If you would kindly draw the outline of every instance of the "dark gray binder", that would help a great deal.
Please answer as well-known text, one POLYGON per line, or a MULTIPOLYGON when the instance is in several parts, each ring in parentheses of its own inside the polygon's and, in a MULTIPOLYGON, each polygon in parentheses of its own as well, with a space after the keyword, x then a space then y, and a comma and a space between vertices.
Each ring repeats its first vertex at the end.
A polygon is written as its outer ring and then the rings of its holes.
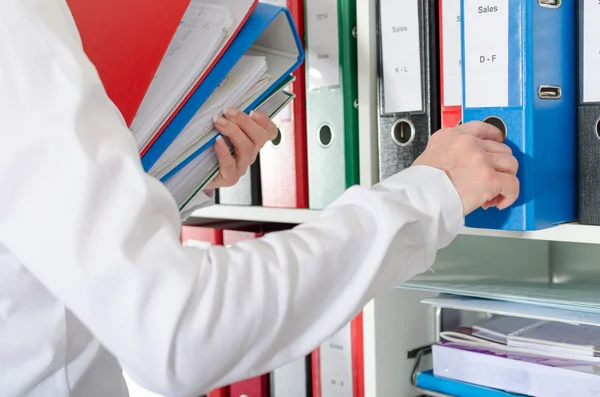
POLYGON ((600 6, 595 2, 579 0, 579 11, 579 75, 578 133, 579 149, 578 157, 579 183, 579 224, 600 225, 600 83, 600 40, 600 27, 592 16, 600 14, 600 6))
POLYGON ((438 0, 378 0, 378 74, 378 94, 379 170, 380 179, 384 179, 410 166, 426 147, 431 134, 440 128, 439 72, 438 23, 438 0), (420 100, 416 93, 420 90, 420 100), (420 61, 417 66, 416 59, 420 61))

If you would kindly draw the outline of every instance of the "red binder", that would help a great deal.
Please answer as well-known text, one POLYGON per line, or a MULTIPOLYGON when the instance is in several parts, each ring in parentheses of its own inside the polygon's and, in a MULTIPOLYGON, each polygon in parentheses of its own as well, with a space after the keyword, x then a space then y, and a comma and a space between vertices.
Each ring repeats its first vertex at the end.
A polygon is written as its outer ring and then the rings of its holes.
POLYGON ((79 31, 85 52, 97 69, 108 95, 120 110, 129 127, 175 32, 191 0, 155 0, 151 1, 131 0, 66 0, 79 31))
MULTIPOLYGON (((291 84, 290 91, 296 95, 294 99, 274 120, 282 134, 277 146, 272 142, 268 143, 260 153, 262 196, 262 206, 267 207, 292 208, 308 208, 308 197, 306 123, 305 67, 303 63, 293 74, 295 81, 291 84)), ((301 38, 304 38, 304 4, 302 0, 288 0, 288 7, 301 38)), ((279 3, 267 0, 266 2, 279 3)))
POLYGON ((228 387, 224 387, 210 392, 208 395, 208 397, 231 397, 229 392, 229 388, 228 387))
POLYGON ((270 379, 268 374, 261 376, 238 382, 235 383, 230 386, 229 397, 270 397, 270 379))
MULTIPOLYGON (((351 331, 351 342, 352 372, 352 393, 353 397, 364 397, 364 360, 363 325, 362 312, 350 323, 351 331)), ((321 380, 321 360, 320 349, 316 349, 312 354, 312 363, 313 397, 328 397, 327 395, 323 395, 322 390, 321 383, 327 381, 336 381, 334 380, 321 380)))
MULTIPOLYGON (((454 23, 459 23, 459 21, 452 20, 444 17, 444 4, 446 1, 460 4, 460 2, 455 0, 439 0, 439 34, 440 56, 440 77, 441 111, 441 120, 442 128, 447 128, 454 127, 460 123, 462 118, 462 114, 461 105, 446 105, 445 88, 444 81, 445 83, 444 62, 449 60, 444 57, 445 50, 444 43, 444 21, 454 23)), ((460 13, 458 16, 452 15, 453 18, 459 17, 460 13)), ((456 39, 454 38, 448 38, 447 40, 456 39)))
MULTIPOLYGON (((97 69, 108 95, 123 115, 126 124, 130 126, 183 16, 189 5, 191 0, 66 0, 70 9, 80 34, 85 52, 97 69)), ((251 6, 225 45, 177 108, 174 110, 150 143, 142 151, 142 156, 149 148, 213 67, 233 40, 257 4, 259 0, 247 0, 251 6)), ((229 1, 229 7, 238 6, 229 1)))
POLYGON ((187 226, 183 225, 181 231, 181 242, 185 243, 191 240, 198 241, 206 242, 210 243, 214 245, 223 245, 223 230, 215 228, 205 227, 187 226))

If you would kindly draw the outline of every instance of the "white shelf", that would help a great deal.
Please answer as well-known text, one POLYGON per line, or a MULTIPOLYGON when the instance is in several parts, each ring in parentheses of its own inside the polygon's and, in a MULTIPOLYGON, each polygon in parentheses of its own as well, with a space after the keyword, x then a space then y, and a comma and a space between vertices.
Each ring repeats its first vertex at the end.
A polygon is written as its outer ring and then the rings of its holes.
MULTIPOLYGON (((320 210, 274 208, 215 205, 194 212, 192 218, 260 222, 298 224, 306 223, 315 219, 320 215, 320 210)), ((523 232, 504 231, 484 229, 476 229, 463 227, 459 234, 463 235, 527 239, 534 240, 594 244, 600 244, 600 226, 592 226, 570 223, 539 231, 523 232)))

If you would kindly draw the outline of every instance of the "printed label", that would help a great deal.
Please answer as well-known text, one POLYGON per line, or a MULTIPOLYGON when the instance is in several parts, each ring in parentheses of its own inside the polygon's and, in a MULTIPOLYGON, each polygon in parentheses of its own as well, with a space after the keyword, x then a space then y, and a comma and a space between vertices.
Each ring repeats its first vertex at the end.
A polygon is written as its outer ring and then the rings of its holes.
POLYGON ((445 106, 458 106, 462 105, 462 67, 461 45, 460 0, 443 0, 442 5, 442 43, 444 94, 443 102, 445 106))
POLYGON ((337 0, 306 0, 306 13, 305 17, 307 22, 307 63, 309 90, 320 89, 318 88, 337 86, 340 84, 339 40, 338 34, 339 30, 338 23, 338 7, 337 0))
POLYGON ((584 0, 583 7, 584 16, 583 43, 583 102, 600 102, 600 27, 599 23, 600 19, 600 0, 584 0))
POLYGON ((509 78, 508 59, 509 19, 508 0, 496 0, 492 2, 484 0, 464 0, 464 10, 465 44, 465 106, 470 107, 499 107, 508 106, 508 82, 509 78))
POLYGON ((329 397, 353 397, 352 368, 352 357, 351 353, 352 349, 351 338, 351 325, 348 324, 320 347, 321 395, 329 397))
POLYGON ((381 0, 381 24, 380 28, 382 44, 383 87, 384 113, 392 113, 416 111, 423 111, 421 58, 420 33, 421 28, 419 22, 419 0, 381 0))

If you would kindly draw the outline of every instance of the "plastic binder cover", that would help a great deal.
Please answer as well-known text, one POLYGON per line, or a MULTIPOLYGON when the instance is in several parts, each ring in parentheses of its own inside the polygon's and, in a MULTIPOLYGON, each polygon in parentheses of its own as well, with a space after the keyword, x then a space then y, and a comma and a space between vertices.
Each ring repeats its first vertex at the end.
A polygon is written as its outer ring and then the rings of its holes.
MULTIPOLYGON (((272 78, 272 84, 244 111, 248 112, 253 109, 303 61, 303 50, 296 30, 288 10, 283 8, 263 3, 259 3, 248 20, 227 50, 201 84, 165 129, 148 151, 142 158, 142 163, 146 171, 150 170, 163 153, 169 147, 190 121, 204 103, 244 54, 250 55, 265 56, 267 63, 267 72, 272 78)), ((199 155, 214 144, 217 134, 215 133, 214 137, 164 176, 160 180, 164 183, 199 155)))
POLYGON ((357 46, 354 34, 356 25, 356 0, 306 0, 305 5, 305 28, 307 36, 306 89, 309 198, 309 207, 313 209, 322 209, 339 197, 348 187, 359 183, 358 152, 358 112, 356 102, 358 98, 357 77, 357 46))

